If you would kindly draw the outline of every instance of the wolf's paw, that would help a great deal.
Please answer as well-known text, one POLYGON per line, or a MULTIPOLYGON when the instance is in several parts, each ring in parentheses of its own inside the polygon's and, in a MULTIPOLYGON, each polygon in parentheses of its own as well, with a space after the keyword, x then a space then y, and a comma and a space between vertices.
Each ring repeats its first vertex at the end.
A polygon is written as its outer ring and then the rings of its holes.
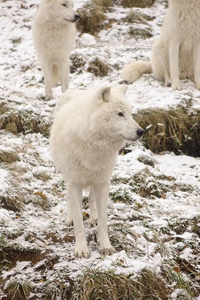
POLYGON ((81 258, 89 258, 90 256, 90 251, 86 242, 81 242, 83 243, 77 243, 75 244, 75 248, 74 253, 76 257, 81 258))
POLYGON ((73 220, 70 216, 68 217, 67 215, 66 224, 68 226, 73 226, 73 220))
POLYGON ((45 101, 48 101, 52 99, 53 97, 52 93, 48 94, 46 94, 45 97, 45 101))
POLYGON ((98 248, 101 255, 111 255, 117 251, 112 247, 112 246, 109 240, 105 239, 106 240, 99 240, 98 243, 98 248))
POLYGON ((195 81, 195 88, 199 90, 200 90, 200 81, 195 81))
POLYGON ((173 90, 180 90, 178 91, 182 90, 180 83, 173 83, 172 86, 173 90))
POLYGON ((166 87, 171 87, 171 82, 169 81, 168 80, 165 84, 166 87))
POLYGON ((106 256, 107 255, 111 255, 117 252, 116 251, 112 246, 108 248, 104 247, 99 247, 99 250, 100 254, 106 256))

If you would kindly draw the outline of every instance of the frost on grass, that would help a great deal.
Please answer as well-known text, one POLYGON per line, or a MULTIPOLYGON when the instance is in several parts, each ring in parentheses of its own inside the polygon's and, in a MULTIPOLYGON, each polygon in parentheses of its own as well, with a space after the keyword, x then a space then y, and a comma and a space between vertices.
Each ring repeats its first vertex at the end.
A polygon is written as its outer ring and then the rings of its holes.
POLYGON ((20 276, 15 278, 16 277, 11 278, 6 284, 4 289, 7 293, 8 299, 19 300, 24 300, 28 299, 32 289, 31 283, 25 279, 24 278, 20 278, 20 276))
POLYGON ((84 271, 83 275, 79 279, 75 285, 72 298, 74 300, 85 300, 89 299, 93 300, 98 299, 119 300, 120 299, 129 300, 140 299, 138 300, 149 299, 161 299, 165 300, 169 299, 169 295, 174 293, 186 295, 184 299, 191 299, 194 295, 194 288, 190 286, 191 282, 187 282, 184 278, 172 271, 164 278, 160 272, 160 274, 155 271, 145 269, 139 274, 141 275, 133 274, 127 278, 127 276, 115 274, 111 271, 103 272, 97 269, 89 269, 84 271), (172 286, 169 288, 170 284, 172 286))
POLYGON ((104 77, 104 76, 108 75, 108 74, 110 70, 110 69, 106 62, 101 59, 98 58, 98 57, 94 57, 96 58, 91 59, 88 63, 87 71, 92 73, 96 76, 104 77))
POLYGON ((44 135, 45 136, 49 136, 49 132, 51 121, 52 120, 46 120, 45 118, 41 118, 41 116, 33 113, 33 112, 22 110, 12 110, 14 109, 7 111, 1 116, 0 121, 0 130, 6 130, 11 132, 15 134, 18 133, 40 133, 44 135))
POLYGON ((159 109, 155 109, 139 111, 135 116, 135 118, 144 129, 145 127, 147 131, 143 140, 144 144, 155 153, 158 153, 166 151, 172 151, 178 154, 182 152, 186 154, 199 157, 200 155, 199 148, 200 150, 200 111, 193 112, 195 111, 190 112, 191 107, 187 108, 183 106, 180 106, 176 108, 171 107, 169 110, 159 109))

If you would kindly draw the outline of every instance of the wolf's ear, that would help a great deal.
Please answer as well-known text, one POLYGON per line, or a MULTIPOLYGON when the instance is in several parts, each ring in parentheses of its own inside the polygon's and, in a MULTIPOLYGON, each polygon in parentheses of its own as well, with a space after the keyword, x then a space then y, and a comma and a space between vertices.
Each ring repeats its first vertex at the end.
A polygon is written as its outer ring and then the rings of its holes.
POLYGON ((104 87, 106 86, 99 88, 97 92, 97 98, 98 100, 102 100, 106 102, 109 102, 110 100, 111 91, 111 87, 104 87))
POLYGON ((114 88, 114 90, 119 92, 123 94, 124 95, 125 95, 128 88, 128 86, 124 84, 120 85, 118 85, 118 86, 114 88))
POLYGON ((128 88, 128 86, 124 84, 119 86, 120 89, 123 93, 125 95, 128 88))

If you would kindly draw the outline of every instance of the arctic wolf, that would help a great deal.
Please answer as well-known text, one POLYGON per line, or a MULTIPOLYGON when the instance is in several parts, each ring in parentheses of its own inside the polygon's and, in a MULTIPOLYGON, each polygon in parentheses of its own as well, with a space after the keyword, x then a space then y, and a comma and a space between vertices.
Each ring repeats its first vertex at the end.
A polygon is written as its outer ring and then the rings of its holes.
POLYGON ((45 87, 45 98, 47 100, 52 98, 52 87, 61 81, 62 91, 63 92, 69 87, 69 56, 75 42, 76 32, 75 22, 80 18, 73 8, 73 0, 42 0, 33 21, 33 36, 34 42, 43 73, 44 73, 45 87))
POLYGON ((111 254, 115 252, 109 240, 107 228, 107 204, 110 186, 110 180, 115 164, 119 150, 124 147, 127 141, 135 141, 143 135, 144 131, 132 118, 132 110, 125 97, 125 93, 127 88, 124 84, 115 88, 103 87, 97 89, 81 91, 73 91, 67 90, 62 99, 62 103, 67 102, 60 107, 55 115, 54 122, 51 129, 50 144, 51 152, 54 163, 63 176, 67 186, 68 194, 68 204, 67 225, 74 224, 75 236, 75 256, 88 258, 90 254, 86 239, 82 215, 81 201, 82 197, 82 190, 85 188, 90 188, 89 202, 90 212, 90 218, 92 222, 98 219, 98 246, 101 254, 111 254))
POLYGON ((140 61, 134 62, 124 67, 120 76, 125 80, 134 81, 141 77, 145 73, 153 73, 156 79, 164 82, 166 86, 172 86, 173 89, 177 90, 181 90, 180 79, 190 79, 195 82, 195 87, 200 90, 200 0, 169 0, 169 5, 162 28, 160 36, 154 43, 152 49, 152 55, 151 62, 145 61, 140 61))

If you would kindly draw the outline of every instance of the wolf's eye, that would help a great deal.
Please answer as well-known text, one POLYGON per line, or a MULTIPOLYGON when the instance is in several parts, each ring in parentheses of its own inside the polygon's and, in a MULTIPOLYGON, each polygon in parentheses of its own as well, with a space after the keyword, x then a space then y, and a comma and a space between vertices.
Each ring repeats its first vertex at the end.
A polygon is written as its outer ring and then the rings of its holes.
POLYGON ((123 117, 124 117, 124 115, 121 111, 120 113, 119 111, 118 116, 123 117))
POLYGON ((66 7, 68 6, 64 3, 63 2, 62 6, 66 7))

